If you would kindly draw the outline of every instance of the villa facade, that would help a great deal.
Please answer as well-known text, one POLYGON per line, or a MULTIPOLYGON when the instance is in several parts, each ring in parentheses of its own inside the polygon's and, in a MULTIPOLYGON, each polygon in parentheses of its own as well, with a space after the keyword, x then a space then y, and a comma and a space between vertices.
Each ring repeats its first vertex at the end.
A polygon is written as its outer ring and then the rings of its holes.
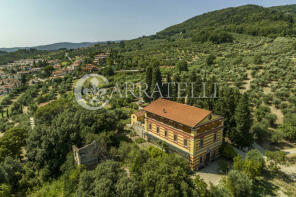
POLYGON ((145 138, 148 140, 164 141, 168 145, 170 149, 179 154, 188 160, 191 169, 195 169, 200 168, 206 165, 210 162, 216 159, 219 155, 219 150, 222 144, 223 132, 223 117, 215 114, 210 111, 164 99, 158 99, 147 106, 143 109, 145 113, 143 128, 145 132, 145 138))

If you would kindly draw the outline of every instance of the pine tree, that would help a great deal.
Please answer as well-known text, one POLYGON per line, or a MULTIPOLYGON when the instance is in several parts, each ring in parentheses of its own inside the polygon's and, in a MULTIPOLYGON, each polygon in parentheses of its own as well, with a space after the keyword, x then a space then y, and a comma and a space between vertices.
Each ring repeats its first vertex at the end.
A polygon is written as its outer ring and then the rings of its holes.
POLYGON ((248 147, 253 143, 252 134, 250 133, 251 123, 252 125, 251 112, 249 106, 249 99, 247 94, 243 94, 241 98, 240 98, 237 106, 235 110, 235 115, 234 117, 236 125, 235 129, 235 133, 232 140, 240 147, 248 147))
POLYGON ((160 97, 164 95, 161 94, 163 93, 162 82, 162 77, 159 67, 155 67, 153 70, 152 76, 151 91, 151 95, 153 98, 153 100, 155 100, 160 97))

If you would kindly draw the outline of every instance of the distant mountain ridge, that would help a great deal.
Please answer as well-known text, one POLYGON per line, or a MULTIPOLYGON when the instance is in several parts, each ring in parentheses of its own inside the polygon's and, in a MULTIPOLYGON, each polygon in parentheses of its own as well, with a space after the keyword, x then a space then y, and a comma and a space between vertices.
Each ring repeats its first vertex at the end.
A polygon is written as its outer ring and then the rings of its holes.
POLYGON ((104 43, 102 42, 83 42, 79 43, 63 42, 59 42, 61 43, 56 43, 47 45, 43 45, 32 47, 22 47, 4 48, 0 48, 0 51, 9 52, 14 52, 20 49, 29 49, 46 50, 57 50, 62 48, 71 49, 75 49, 80 48, 87 47, 100 43, 104 43))
POLYGON ((278 10, 284 12, 285 14, 289 14, 294 15, 296 16, 296 4, 294 4, 292 5, 276 6, 269 8, 271 9, 278 10))

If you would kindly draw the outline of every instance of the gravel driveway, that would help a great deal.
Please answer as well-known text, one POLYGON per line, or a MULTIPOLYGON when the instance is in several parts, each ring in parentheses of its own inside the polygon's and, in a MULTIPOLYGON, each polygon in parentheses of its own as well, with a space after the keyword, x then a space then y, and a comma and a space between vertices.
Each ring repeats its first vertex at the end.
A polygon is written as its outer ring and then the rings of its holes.
POLYGON ((217 185, 221 179, 224 175, 219 173, 219 169, 218 160, 216 160, 208 165, 207 167, 203 168, 196 172, 209 186, 211 182, 213 185, 217 185))

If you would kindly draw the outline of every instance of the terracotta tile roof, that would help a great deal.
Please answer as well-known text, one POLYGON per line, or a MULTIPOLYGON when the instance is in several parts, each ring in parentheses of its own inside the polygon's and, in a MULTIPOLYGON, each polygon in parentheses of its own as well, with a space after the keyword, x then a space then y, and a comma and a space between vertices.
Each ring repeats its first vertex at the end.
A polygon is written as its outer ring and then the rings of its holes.
POLYGON ((144 108, 144 111, 149 112, 168 119, 188 126, 193 127, 196 125, 206 117, 213 112, 207 110, 183 104, 160 98, 144 108))

